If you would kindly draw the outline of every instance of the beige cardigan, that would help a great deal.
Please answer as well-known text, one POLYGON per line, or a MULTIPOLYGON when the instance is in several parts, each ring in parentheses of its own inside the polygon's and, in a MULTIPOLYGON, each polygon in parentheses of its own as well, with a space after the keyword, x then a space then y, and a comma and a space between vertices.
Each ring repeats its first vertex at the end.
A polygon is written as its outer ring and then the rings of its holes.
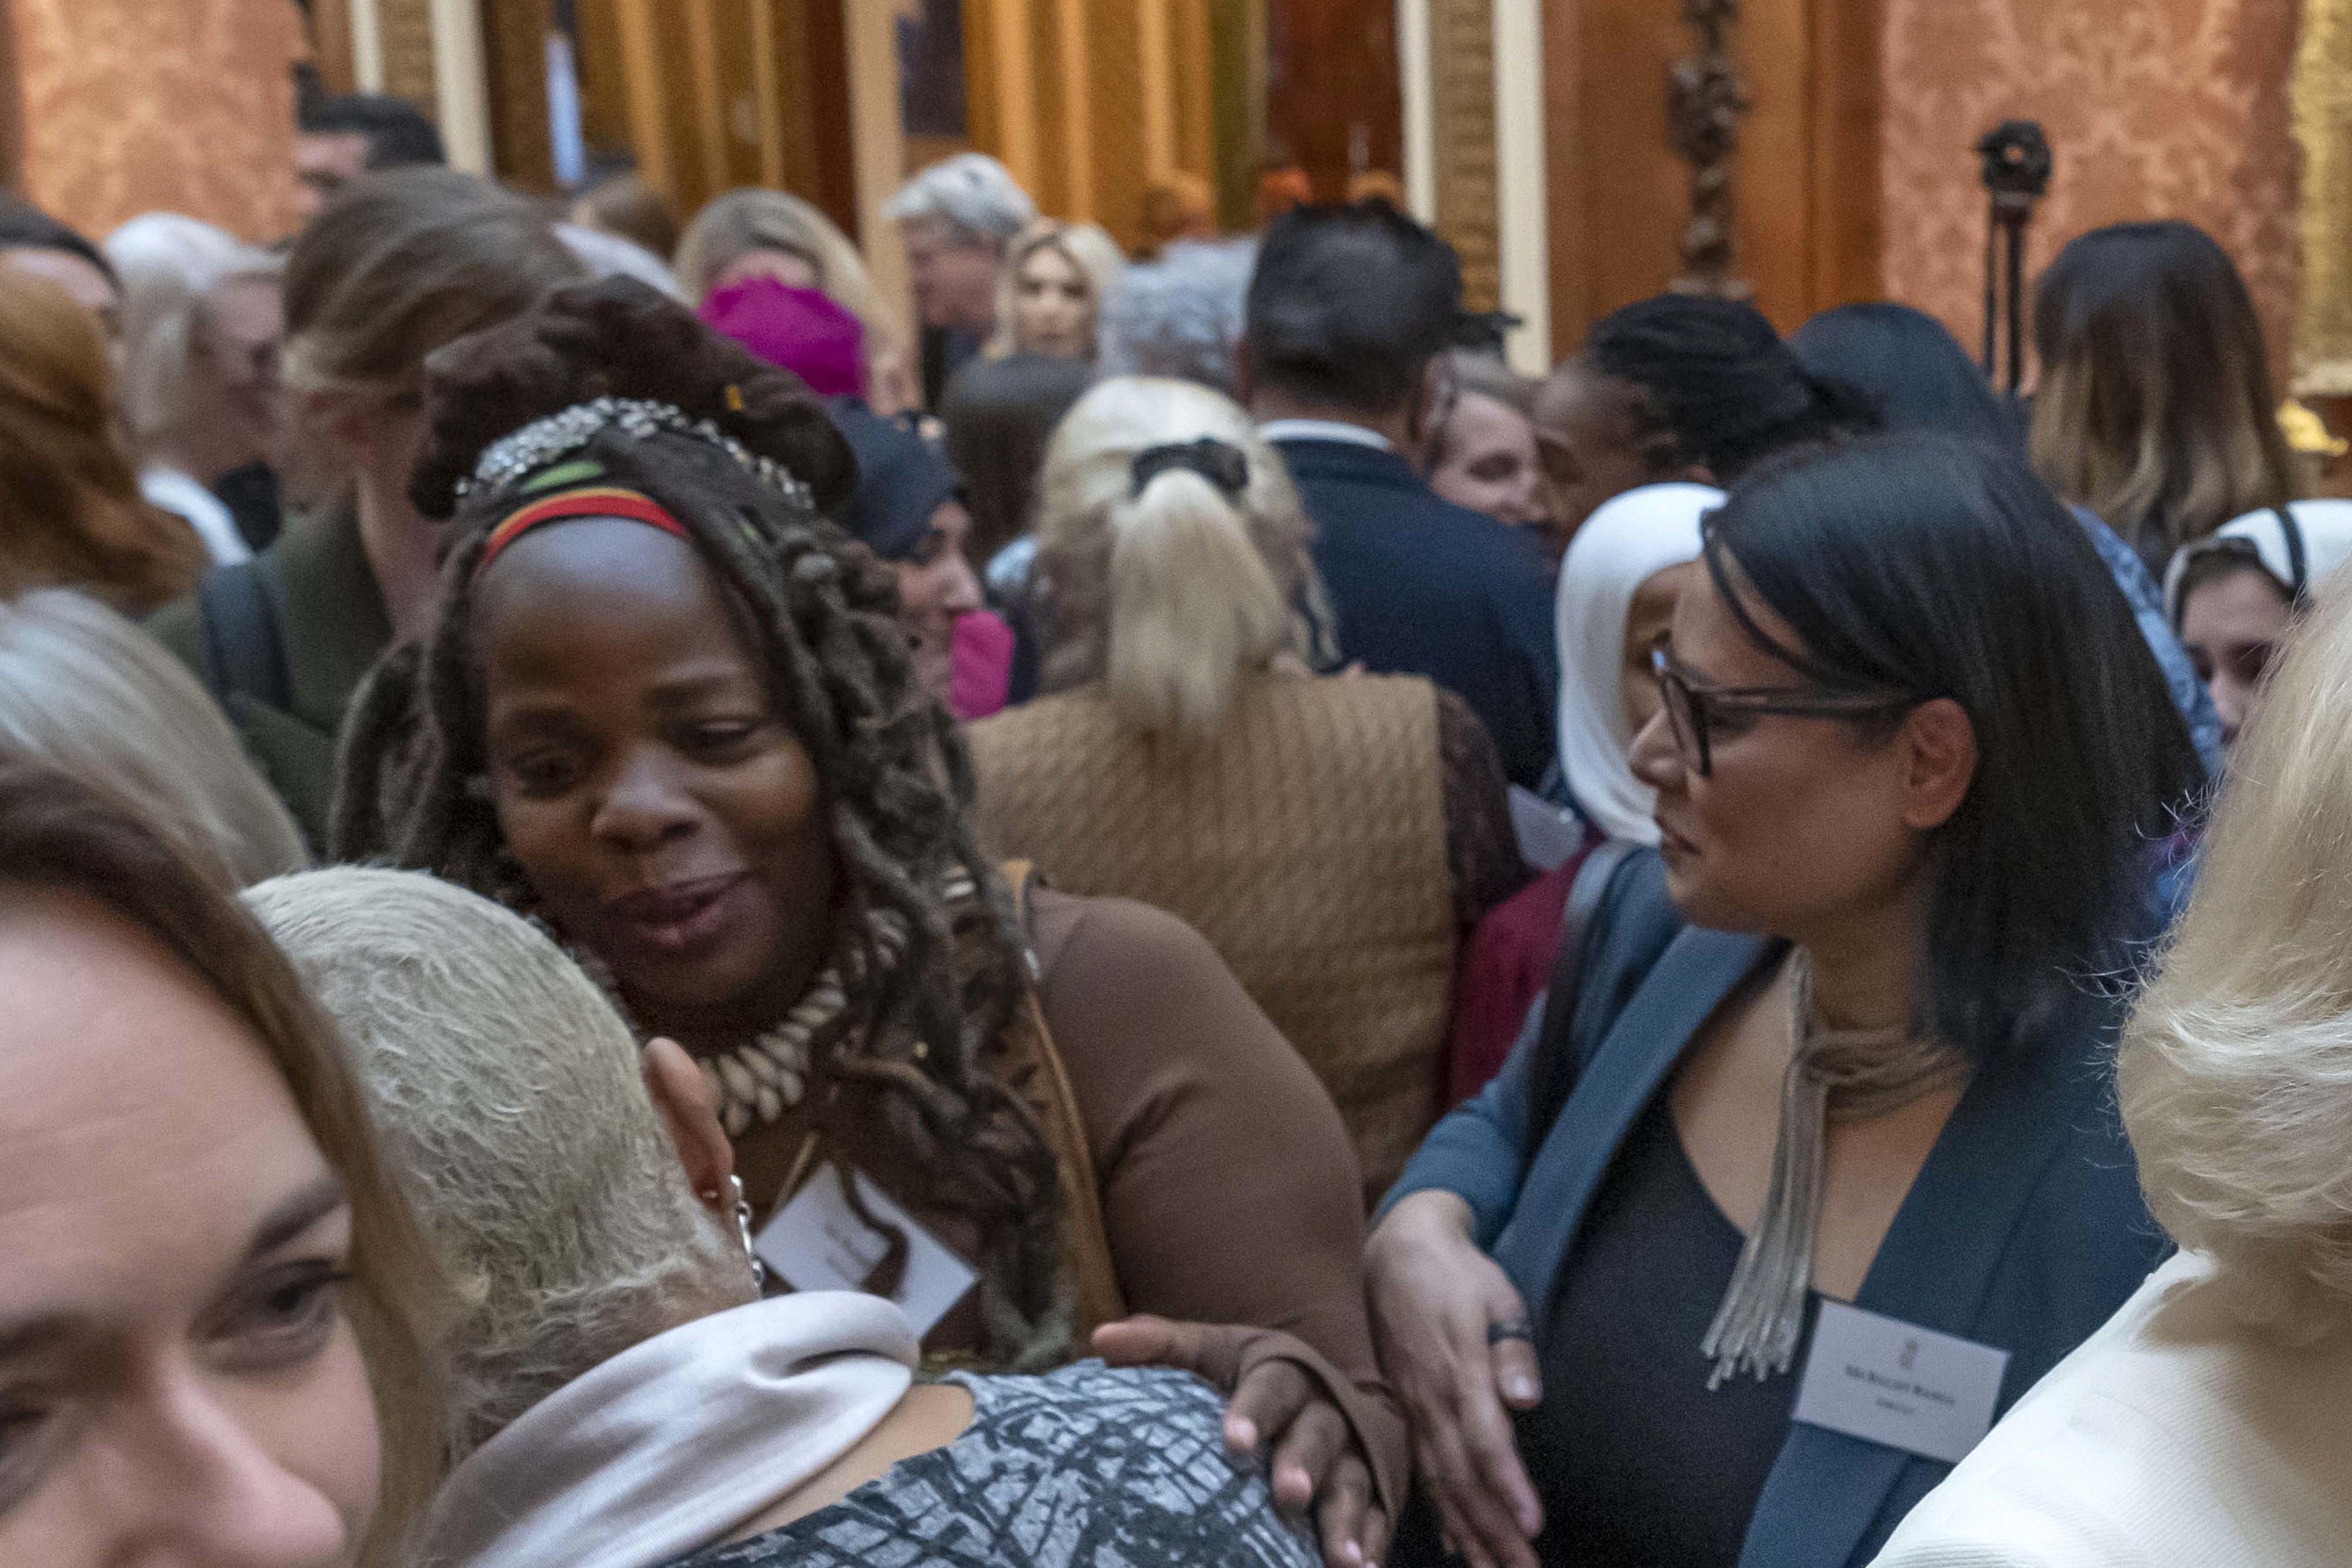
POLYGON ((2032 1388, 1983 1441, 1895 1531, 1872 1568, 2313 1568, 2352 1564, 2352 1314, 2319 1343, 2294 1348, 2266 1337, 2234 1320, 2206 1284, 2213 1265, 2186 1253, 2161 1267, 2108 1323, 2032 1388))

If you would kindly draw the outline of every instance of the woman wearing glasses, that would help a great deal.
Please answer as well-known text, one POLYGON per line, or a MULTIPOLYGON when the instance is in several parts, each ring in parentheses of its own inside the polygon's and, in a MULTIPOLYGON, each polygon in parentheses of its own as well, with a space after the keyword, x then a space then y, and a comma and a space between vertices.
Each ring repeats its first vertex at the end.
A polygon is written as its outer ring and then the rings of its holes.
POLYGON ((1625 877, 1594 923, 1577 1004, 1547 1022, 1485 1093, 1440 1124, 1389 1199, 1369 1250, 1369 1285, 1384 1368, 1407 1402, 1442 1532, 1474 1563, 1861 1564, 1999 1408, 2003 1408, 2128 1297, 2158 1257, 2102 1071, 2118 1006, 2092 978, 2127 966, 2145 930, 2149 850, 2200 771, 2146 646, 2081 528, 2015 458, 1938 437, 1874 440, 1754 476, 1706 522, 1701 575, 1681 597, 1654 668, 1663 705, 1633 742, 1633 768, 1655 792, 1661 853, 1625 877), (1926 1396, 1885 1396, 1883 1380, 1922 1383, 1926 1396))

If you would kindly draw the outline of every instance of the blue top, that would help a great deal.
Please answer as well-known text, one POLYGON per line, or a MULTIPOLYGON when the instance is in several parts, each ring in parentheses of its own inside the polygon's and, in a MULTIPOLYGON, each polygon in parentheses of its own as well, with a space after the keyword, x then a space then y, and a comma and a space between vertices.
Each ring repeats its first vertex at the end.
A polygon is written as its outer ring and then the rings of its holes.
POLYGON ((1558 670, 1552 612, 1553 587, 1544 561, 1521 531, 1441 499, 1402 455, 1345 442, 1309 439, 1276 442, 1316 531, 1311 554, 1335 609, 1341 657, 1377 674, 1418 674, 1462 695, 1495 740, 1511 781, 1537 789, 1553 758, 1558 670))
MULTIPOLYGON (((2121 1001, 2079 990, 1976 1072, 1900 1207, 1855 1300, 1863 1309, 2010 1351, 1999 1406, 2001 1411, 2116 1312, 2169 1248, 2146 1210, 2114 1103, 2110 1057, 2121 1001)), ((1435 1127, 1382 1207, 1419 1189, 1450 1189, 1471 1207, 1475 1239, 1506 1270, 1538 1323, 1550 1318, 1561 1268, 1629 1132, 1661 1092, 1701 1028, 1731 991, 1782 957, 1784 943, 1678 926, 1654 852, 1626 872, 1627 894, 1610 909, 1587 963, 1579 1022, 1592 998, 1627 998, 1591 1051, 1557 1121, 1528 1160, 1531 1069, 1538 1037, 1525 1038, 1493 1082, 1435 1127), (1676 931, 1653 965, 1617 937, 1643 928, 1676 931)), ((1860 1568, 1949 1466, 1821 1428, 1791 1426, 1748 1523, 1739 1568, 1860 1568)))
POLYGON ((2132 608, 2140 631, 2166 682, 2172 702, 2182 716, 2193 744, 2210 779, 2220 779, 2224 765, 2221 725, 2208 692, 2167 619, 2161 592, 2137 553, 2086 507, 2071 507, 2132 608))

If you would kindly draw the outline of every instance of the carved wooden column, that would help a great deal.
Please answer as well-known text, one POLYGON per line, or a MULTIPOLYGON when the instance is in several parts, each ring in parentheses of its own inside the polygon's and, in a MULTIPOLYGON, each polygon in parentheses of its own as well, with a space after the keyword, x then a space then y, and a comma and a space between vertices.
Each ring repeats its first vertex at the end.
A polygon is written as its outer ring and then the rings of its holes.
POLYGON ((1675 152, 1691 165, 1690 213, 1680 237, 1681 272, 1670 286, 1677 292, 1736 298, 1748 298, 1752 287, 1737 275, 1734 239, 1734 162, 1739 121, 1752 102, 1728 47, 1728 33, 1738 18, 1738 0, 1685 0, 1685 18, 1698 35, 1696 53, 1672 65, 1669 77, 1669 133, 1675 152))
POLYGON ((1455 249, 1463 267, 1465 304, 1473 310, 1493 310, 1501 304, 1493 0, 1432 0, 1429 8, 1432 112, 1435 197, 1434 227, 1455 249))
POLYGON ((2294 351, 2294 387, 2301 395, 2335 399, 2352 394, 2352 0, 2305 0, 2292 93, 2294 131, 2304 157, 2301 205, 2304 287, 2294 351))

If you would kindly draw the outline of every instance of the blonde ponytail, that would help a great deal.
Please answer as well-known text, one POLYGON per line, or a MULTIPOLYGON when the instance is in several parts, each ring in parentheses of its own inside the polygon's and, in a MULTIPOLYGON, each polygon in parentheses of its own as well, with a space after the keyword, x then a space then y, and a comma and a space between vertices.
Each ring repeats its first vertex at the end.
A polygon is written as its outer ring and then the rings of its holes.
POLYGON ((1052 692, 1095 685, 1126 721, 1156 733, 1198 732, 1223 721, 1242 681, 1279 663, 1314 668, 1322 651, 1307 609, 1325 602, 1307 552, 1308 526, 1281 460, 1256 434, 1244 412, 1223 394, 1191 382, 1123 376, 1100 382, 1074 405, 1050 444, 1039 486, 1038 586, 1045 609, 1044 685, 1052 692), (1214 480, 1197 465, 1164 462, 1166 448, 1204 445, 1214 480))
POLYGON ((1200 730, 1222 720, 1242 673, 1264 665, 1288 638, 1287 610, 1280 590, 1235 508, 1212 482, 1196 472, 1176 467, 1154 476, 1139 497, 1113 507, 1105 686, 1114 706, 1130 721, 1153 730, 1200 730))

